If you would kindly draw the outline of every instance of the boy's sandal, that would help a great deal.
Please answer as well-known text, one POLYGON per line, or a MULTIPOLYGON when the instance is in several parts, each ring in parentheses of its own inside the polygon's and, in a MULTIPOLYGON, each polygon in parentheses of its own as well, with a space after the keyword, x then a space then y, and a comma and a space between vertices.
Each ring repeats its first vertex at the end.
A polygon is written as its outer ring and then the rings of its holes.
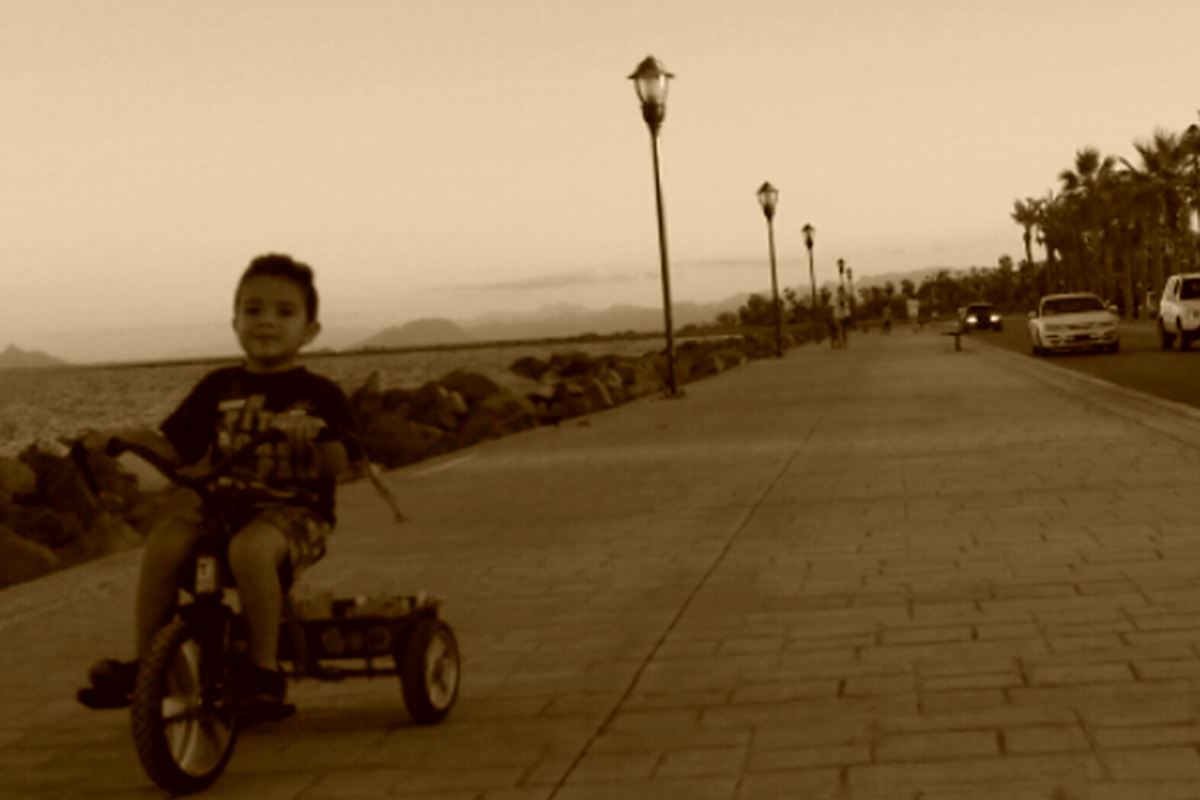
POLYGON ((93 710, 103 710, 129 707, 132 701, 129 695, 116 692, 112 687, 103 687, 89 686, 77 690, 76 697, 81 704, 93 710))
POLYGON ((132 701, 132 694, 137 672, 137 662, 122 662, 112 659, 104 659, 95 663, 89 670, 88 675, 91 685, 78 690, 76 695, 79 702, 89 708, 100 710, 128 707, 132 701))

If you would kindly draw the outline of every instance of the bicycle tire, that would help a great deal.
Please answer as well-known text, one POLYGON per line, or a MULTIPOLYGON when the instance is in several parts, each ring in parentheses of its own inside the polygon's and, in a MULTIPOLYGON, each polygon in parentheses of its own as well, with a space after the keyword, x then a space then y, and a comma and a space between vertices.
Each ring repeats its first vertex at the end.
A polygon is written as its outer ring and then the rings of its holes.
POLYGON ((218 655, 205 652, 197 627, 182 619, 176 619, 158 632, 142 659, 133 695, 131 718, 136 750, 144 770, 156 785, 174 794, 190 794, 208 787, 220 776, 232 755, 238 734, 238 717, 229 703, 221 696, 223 667, 214 671, 202 666, 202 659, 218 655))

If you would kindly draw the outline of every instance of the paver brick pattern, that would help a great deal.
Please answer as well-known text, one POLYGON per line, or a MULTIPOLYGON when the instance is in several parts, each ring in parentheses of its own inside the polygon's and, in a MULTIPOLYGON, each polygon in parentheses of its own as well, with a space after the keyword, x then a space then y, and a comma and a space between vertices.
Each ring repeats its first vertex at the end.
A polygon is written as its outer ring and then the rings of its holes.
MULTIPOLYGON (((933 335, 860 337, 848 351, 807 347, 689 386, 684 400, 654 399, 485 445, 386 475, 412 521, 395 527, 365 486, 346 486, 331 554, 306 580, 344 592, 426 589, 446 598, 444 614, 458 632, 464 661, 460 703, 443 725, 418 729, 406 719, 395 678, 339 684, 295 683, 296 718, 246 731, 227 773, 209 795, 297 800, 395 796, 484 800, 581 800, 593 798, 900 798, 904 800, 1200 798, 1200 496, 1192 485, 1200 463, 1200 426, 1166 409, 968 339, 959 353, 933 335)), ((0 593, 0 797, 159 797, 137 767, 124 713, 87 713, 70 699, 91 659, 126 654, 136 553, 0 593)))

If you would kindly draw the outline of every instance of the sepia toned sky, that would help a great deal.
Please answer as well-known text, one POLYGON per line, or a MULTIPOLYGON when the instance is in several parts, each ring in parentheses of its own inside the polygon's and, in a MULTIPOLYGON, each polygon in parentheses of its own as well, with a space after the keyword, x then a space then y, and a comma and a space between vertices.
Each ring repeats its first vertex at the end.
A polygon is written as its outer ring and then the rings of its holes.
POLYGON ((770 286, 765 222, 754 193, 765 179, 781 189, 776 235, 781 285, 809 285, 801 226, 815 225, 818 282, 835 277, 838 257, 863 276, 942 266, 992 266, 1002 253, 1021 258, 1021 232, 1009 217, 1014 198, 1045 195, 1081 146, 1134 159, 1133 143, 1161 128, 1179 132, 1200 118, 1200 4, 1192 0, 979 0, 759 0, 755 3, 670 0, 328 0, 0 0, 0 342, 84 360, 152 356, 168 346, 165 331, 228 324, 234 282, 252 256, 288 252, 316 268, 326 326, 385 326, 431 315, 466 321, 488 314, 524 312, 552 303, 662 305, 650 142, 628 74, 650 53, 674 72, 660 144, 674 299, 708 302, 770 286))

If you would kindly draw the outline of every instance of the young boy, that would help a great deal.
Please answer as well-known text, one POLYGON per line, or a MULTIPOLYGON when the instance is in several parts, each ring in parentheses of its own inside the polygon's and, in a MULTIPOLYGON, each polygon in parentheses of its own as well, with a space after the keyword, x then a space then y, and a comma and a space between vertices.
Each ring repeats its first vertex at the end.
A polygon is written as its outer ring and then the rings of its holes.
MULTIPOLYGON (((218 485, 223 514, 235 532, 227 552, 251 634, 248 661, 237 683, 240 701, 249 706, 284 704, 287 687, 275 661, 285 585, 323 555, 325 538, 334 525, 334 494, 338 474, 348 466, 352 420, 348 400, 335 382, 309 372, 297 363, 298 352, 318 335, 317 298, 311 268, 284 255, 270 254, 255 259, 243 273, 235 294, 233 327, 245 356, 244 364, 218 369, 206 375, 156 432, 142 429, 88 435, 84 441, 90 448, 103 447, 111 437, 139 442, 176 465, 193 464, 207 455, 218 461, 250 440, 254 434, 274 428, 286 433, 286 440, 262 445, 218 485)), ((184 513, 163 522, 150 533, 145 546, 136 601, 136 650, 144 655, 155 632, 167 622, 177 596, 179 573, 209 521, 184 513)), ((114 706, 129 697, 136 677, 137 662, 107 661, 93 669, 93 681, 114 706)))

